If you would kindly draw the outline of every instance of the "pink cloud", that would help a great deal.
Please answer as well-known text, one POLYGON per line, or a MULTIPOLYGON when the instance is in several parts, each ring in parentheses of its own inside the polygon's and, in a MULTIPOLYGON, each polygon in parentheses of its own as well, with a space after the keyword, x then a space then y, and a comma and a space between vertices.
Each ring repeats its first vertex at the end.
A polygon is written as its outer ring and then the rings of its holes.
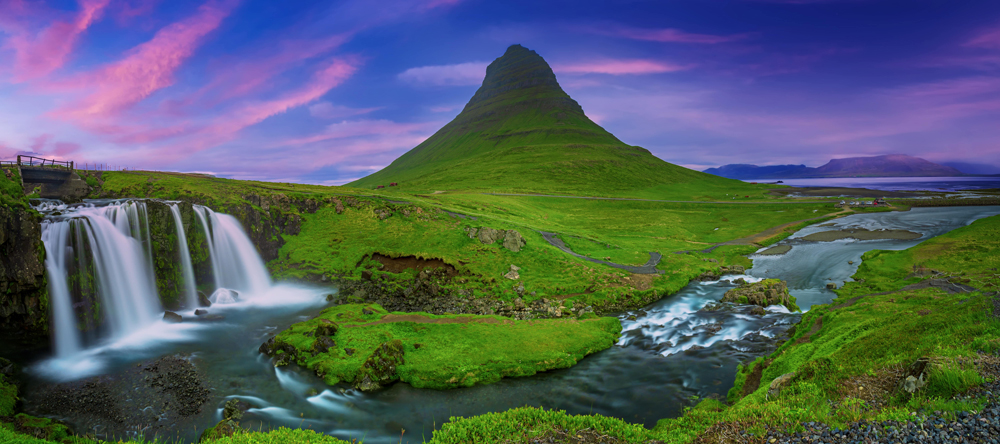
POLYGON ((560 73, 573 73, 578 74, 595 73, 616 75, 637 74, 649 74, 673 72, 689 69, 694 65, 679 65, 666 63, 653 60, 643 59, 626 59, 624 60, 603 60, 570 64, 557 64, 553 65, 553 71, 560 73))
POLYGON ((77 152, 81 147, 78 143, 64 142, 56 142, 55 147, 52 153, 59 157, 64 157, 70 154, 77 152))
POLYGON ((67 62, 78 38, 90 25, 99 20, 110 0, 79 0, 80 10, 72 21, 58 20, 33 36, 22 28, 21 32, 17 32, 9 38, 5 46, 14 50, 15 54, 13 69, 15 82, 21 82, 44 76, 61 67, 67 62))
POLYGON ((363 108, 353 108, 340 105, 335 105, 329 102, 320 102, 308 107, 311 116, 323 119, 335 119, 367 114, 380 109, 379 107, 363 108))
POLYGON ((330 125, 321 133, 305 137, 288 139, 278 142, 273 146, 289 146, 310 144, 323 141, 375 135, 400 135, 418 132, 434 131, 442 122, 422 123, 399 123, 381 119, 379 120, 368 120, 346 121, 330 125))
POLYGON ((690 33, 672 28, 651 29, 622 26, 588 27, 586 31, 596 34, 637 40, 661 42, 702 44, 717 44, 738 41, 748 38, 751 34, 719 35, 690 33))
POLYGON ((232 8, 233 4, 210 1, 200 7, 198 13, 186 19, 169 25, 157 32, 152 39, 130 50, 125 58, 87 74, 75 82, 83 89, 97 90, 78 103, 55 110, 54 116, 87 124, 95 119, 112 117, 147 97, 155 91, 172 85, 174 81, 173 74, 194 52, 208 33, 216 29, 232 8))
POLYGON ((34 152, 41 152, 47 144, 52 138, 52 134, 43 134, 34 138, 30 146, 30 150, 34 152))
POLYGON ((441 86, 479 85, 485 76, 486 68, 490 62, 467 62, 457 64, 429 66, 410 68, 398 75, 398 79, 411 84, 441 86))
POLYGON ((993 28, 983 31, 976 36, 965 43, 964 46, 971 47, 991 49, 1000 49, 1000 25, 993 28))

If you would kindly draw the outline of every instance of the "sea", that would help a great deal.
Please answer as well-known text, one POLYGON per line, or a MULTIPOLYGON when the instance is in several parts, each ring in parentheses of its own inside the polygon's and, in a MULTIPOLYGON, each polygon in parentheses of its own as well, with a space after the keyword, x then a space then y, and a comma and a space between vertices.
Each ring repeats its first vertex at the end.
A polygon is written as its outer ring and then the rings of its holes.
POLYGON ((785 185, 796 187, 834 187, 863 188, 888 191, 927 191, 950 192, 966 190, 1000 189, 1000 176, 983 176, 979 177, 867 177, 833 178, 783 179, 768 179, 744 180, 744 182, 769 183, 775 183, 780 180, 785 185))

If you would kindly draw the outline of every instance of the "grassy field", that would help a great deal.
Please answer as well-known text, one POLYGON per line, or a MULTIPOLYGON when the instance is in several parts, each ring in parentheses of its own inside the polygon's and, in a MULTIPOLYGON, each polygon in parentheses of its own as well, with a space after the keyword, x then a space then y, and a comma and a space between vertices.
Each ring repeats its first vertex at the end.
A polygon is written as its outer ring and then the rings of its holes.
POLYGON ((377 305, 345 304, 326 309, 316 318, 295 324, 275 338, 275 347, 290 345, 295 351, 294 361, 322 375, 327 383, 356 383, 367 370, 366 364, 381 345, 399 340, 405 363, 398 365, 389 377, 403 381, 419 388, 445 389, 497 382, 503 377, 529 376, 541 371, 571 366, 588 354, 608 348, 617 340, 621 327, 616 318, 601 318, 591 315, 576 319, 517 321, 499 316, 449 315, 439 316, 423 313, 389 313, 377 305), (324 351, 316 347, 332 343, 318 341, 329 336, 336 345, 324 351), (337 330, 330 336, 331 328, 335 324, 337 330))

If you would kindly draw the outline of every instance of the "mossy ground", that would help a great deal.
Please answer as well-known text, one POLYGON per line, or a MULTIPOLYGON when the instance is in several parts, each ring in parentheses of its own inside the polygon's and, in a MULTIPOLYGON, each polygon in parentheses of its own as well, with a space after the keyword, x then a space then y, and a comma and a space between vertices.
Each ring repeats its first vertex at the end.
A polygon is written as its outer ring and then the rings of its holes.
POLYGON ((405 363, 395 368, 400 380, 420 388, 444 389, 496 382, 503 377, 527 376, 542 371, 571 366, 587 355, 612 346, 622 329, 616 318, 601 318, 591 315, 580 319, 517 321, 498 316, 452 315, 433 315, 422 313, 389 313, 377 305, 347 304, 325 309, 317 318, 295 324, 277 336, 276 345, 287 344, 296 349, 295 362, 322 375, 328 384, 357 382, 366 361, 379 346, 392 340, 400 340, 403 345, 405 363), (323 330, 332 323, 338 327, 332 338, 335 346, 324 352, 317 352, 315 345, 323 330))

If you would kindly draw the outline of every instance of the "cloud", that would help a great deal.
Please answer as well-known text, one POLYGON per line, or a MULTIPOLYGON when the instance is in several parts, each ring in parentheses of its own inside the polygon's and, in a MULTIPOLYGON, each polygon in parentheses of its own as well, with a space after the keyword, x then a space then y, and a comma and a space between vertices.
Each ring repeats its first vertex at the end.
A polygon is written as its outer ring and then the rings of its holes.
POLYGON ((992 28, 984 30, 964 44, 964 46, 969 47, 991 49, 1000 49, 1000 24, 992 28))
MULTIPOLYGON (((24 28, 20 28, 20 32, 15 32, 7 41, 4 46, 14 50, 13 78, 14 82, 22 82, 47 75, 55 70, 60 68, 67 62, 79 36, 101 17, 110 0, 79 0, 80 9, 75 18, 70 21, 56 19, 52 24, 33 35, 24 28)), ((49 16, 49 21, 56 18, 49 16)))
POLYGON ((586 32, 601 35, 645 41, 700 44, 716 44, 733 42, 749 38, 751 34, 720 35, 691 33, 673 28, 659 28, 655 29, 631 27, 620 25, 610 25, 606 26, 592 26, 581 28, 586 32))
POLYGON ((375 135, 386 136, 410 135, 432 131, 441 125, 441 122, 425 123, 399 123, 383 119, 377 120, 366 120, 344 121, 327 126, 323 132, 306 137, 287 139, 276 144, 276 146, 291 146, 308 144, 325 141, 352 138, 362 136, 371 136, 375 135))
POLYGON ((449 86, 470 86, 482 84, 488 62, 468 62, 448 65, 427 66, 411 68, 398 75, 399 79, 407 83, 418 85, 449 86))
POLYGON ((78 88, 96 91, 75 104, 55 110, 54 116, 86 124, 97 119, 113 117, 160 89, 170 86, 174 83, 173 73, 191 56, 207 34, 217 28, 233 7, 232 3, 210 1, 201 6, 196 14, 184 20, 173 23, 158 31, 152 39, 130 50, 125 58, 80 77, 75 82, 78 88))
POLYGON ((367 114, 380 109, 379 107, 363 108, 353 108, 340 105, 335 105, 330 102, 323 101, 309 106, 308 109, 311 116, 322 119, 337 119, 367 114))
POLYGON ((556 64, 552 66, 554 71, 558 73, 567 73, 580 74, 595 73, 616 75, 637 74, 652 74, 673 72, 690 69, 694 65, 676 65, 653 60, 643 59, 624 59, 622 60, 603 60, 565 64, 556 64))

